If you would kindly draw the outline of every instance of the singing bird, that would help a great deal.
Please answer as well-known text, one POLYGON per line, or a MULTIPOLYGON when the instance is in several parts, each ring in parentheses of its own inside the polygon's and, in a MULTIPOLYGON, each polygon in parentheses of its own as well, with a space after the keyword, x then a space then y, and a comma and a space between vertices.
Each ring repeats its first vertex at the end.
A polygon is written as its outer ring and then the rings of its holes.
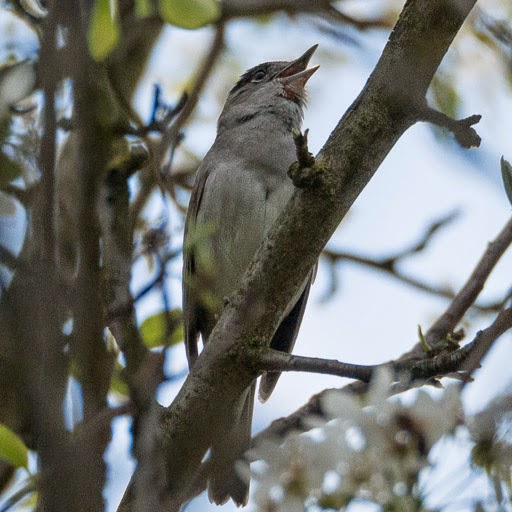
MULTIPOLYGON (((292 132, 301 128, 306 97, 305 84, 319 66, 307 67, 316 48, 316 44, 294 61, 263 62, 244 73, 230 92, 218 121, 216 140, 198 169, 188 209, 185 226, 183 282, 183 303, 186 347, 189 367, 193 366, 198 354, 198 335, 206 343, 222 311, 224 300, 238 288, 244 273, 267 233, 292 195, 294 187, 286 173, 297 157, 292 132)), ((211 469, 208 484, 209 499, 219 505, 231 498, 239 506, 247 504, 249 485, 247 478, 239 470, 242 464, 249 465, 244 456, 250 445, 255 388, 254 382, 242 395, 227 421, 225 431, 214 440, 210 448, 211 469)), ((270 344, 273 349, 291 352, 302 320, 314 271, 313 269, 296 296, 292 297, 270 344)), ((260 380, 259 397, 263 402, 271 395, 280 373, 265 373, 260 380)))

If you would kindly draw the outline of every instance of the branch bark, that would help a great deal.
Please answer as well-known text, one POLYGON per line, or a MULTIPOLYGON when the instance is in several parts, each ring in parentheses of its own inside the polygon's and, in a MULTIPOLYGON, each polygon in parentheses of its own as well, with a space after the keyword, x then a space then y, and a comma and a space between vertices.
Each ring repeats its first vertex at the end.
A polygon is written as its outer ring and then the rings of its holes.
MULTIPOLYGON (((289 299, 302 283, 325 245, 349 209, 401 135, 420 118, 418 114, 425 105, 425 94, 437 68, 476 0, 432 1, 408 0, 383 53, 365 88, 341 120, 316 158, 317 169, 323 170, 321 179, 309 188, 297 190, 260 249, 245 275, 240 289, 231 296, 206 348, 202 353, 175 400, 162 414, 160 437, 167 463, 166 474, 168 497, 167 510, 180 510, 180 491, 191 481, 215 433, 215 429, 204 428, 204 421, 213 426, 256 376, 254 369, 240 363, 248 346, 265 348, 289 299)), ((125 499, 120 510, 131 510, 130 499, 125 499)))

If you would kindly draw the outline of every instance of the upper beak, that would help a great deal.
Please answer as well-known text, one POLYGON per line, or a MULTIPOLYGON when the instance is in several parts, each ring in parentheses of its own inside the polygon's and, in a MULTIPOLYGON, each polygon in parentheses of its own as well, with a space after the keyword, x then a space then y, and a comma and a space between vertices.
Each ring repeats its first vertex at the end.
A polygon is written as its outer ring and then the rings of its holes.
POLYGON ((316 44, 308 49, 305 53, 295 60, 291 62, 282 70, 276 75, 276 78, 280 78, 284 83, 298 82, 301 86, 305 85, 307 81, 319 67, 318 65, 311 68, 307 69, 310 60, 319 45, 316 44))

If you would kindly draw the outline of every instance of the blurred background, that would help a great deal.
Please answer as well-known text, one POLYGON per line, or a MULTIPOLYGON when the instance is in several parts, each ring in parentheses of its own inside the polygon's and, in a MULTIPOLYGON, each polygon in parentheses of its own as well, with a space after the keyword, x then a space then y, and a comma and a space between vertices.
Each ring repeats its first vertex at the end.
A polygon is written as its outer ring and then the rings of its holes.
MULTIPOLYGON (((460 290, 485 248, 510 217, 510 205, 503 190, 499 161, 501 156, 512 160, 512 5, 506 0, 482 0, 448 53, 430 90, 429 104, 458 119, 480 113, 483 118, 475 128, 482 139, 481 147, 468 150, 460 148, 450 133, 426 124, 416 124, 399 140, 327 246, 332 257, 322 257, 295 350, 299 354, 361 364, 376 364, 398 357, 418 341, 418 324, 425 331, 450 302, 444 295, 460 290), (370 265, 402 253, 421 241, 431 226, 442 222, 423 250, 409 254, 398 262, 399 277, 370 265)), ((173 156, 169 172, 178 178, 173 197, 154 190, 142 211, 145 226, 139 234, 139 249, 148 230, 166 233, 165 250, 177 254, 167 262, 163 287, 156 286, 137 302, 137 320, 142 323, 168 307, 181 308, 181 268, 180 253, 184 216, 193 172, 215 139, 216 121, 229 90, 246 69, 264 61, 294 59, 315 43, 320 45, 311 63, 322 66, 309 82, 304 127, 309 129, 310 151, 317 153, 347 108, 359 94, 379 58, 403 3, 395 0, 353 0, 333 4, 351 19, 368 21, 360 24, 327 16, 279 13, 229 21, 225 28, 225 45, 200 95, 197 106, 183 129, 184 137, 173 156)), ((151 119, 155 83, 167 103, 175 104, 184 90, 193 86, 215 34, 211 26, 190 31, 168 25, 164 29, 137 90, 135 108, 144 121, 151 119)), ((305 403, 311 395, 327 387, 343 387, 345 379, 310 374, 286 373, 268 403, 256 405, 253 428, 256 433, 274 419, 289 414, 305 403)), ((498 393, 510 387, 511 336, 506 333, 495 346, 464 395, 466 411, 476 411, 498 393)), ((105 494, 110 512, 115 510, 135 465, 130 455, 130 422, 123 417, 114 421, 114 436, 106 455, 110 473, 105 494)), ((34 32, 4 7, 0 12, 0 62, 34 58, 39 48, 34 32)), ((180 342, 165 350, 167 381, 159 387, 159 403, 169 405, 187 374, 184 346, 180 342)), ((507 253, 496 269, 478 302, 485 305, 502 301, 511 288, 512 253, 507 253)), ((0 223, 8 248, 16 254, 23 242, 25 223, 23 211, 20 207, 1 212, 0 223)), ((141 250, 135 262, 132 289, 136 297, 154 278, 159 269, 155 259, 141 250)), ((491 322, 492 314, 473 310, 464 323, 468 339, 491 322)), ((187 507, 190 512, 214 509, 203 494, 187 507)), ((71 416, 80 410, 71 384, 69 396, 71 416)), ((135 175, 131 184, 134 195, 142 186, 135 175)), ((123 394, 112 393, 112 403, 123 403, 123 394)), ((232 503, 222 509, 234 510, 232 503)))

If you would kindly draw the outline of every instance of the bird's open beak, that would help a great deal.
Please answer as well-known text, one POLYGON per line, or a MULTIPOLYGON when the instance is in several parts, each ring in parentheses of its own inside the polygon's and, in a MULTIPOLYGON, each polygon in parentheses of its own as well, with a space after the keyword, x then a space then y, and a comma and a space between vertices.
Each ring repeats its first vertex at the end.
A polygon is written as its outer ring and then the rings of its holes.
POLYGON ((297 59, 289 63, 284 69, 280 71, 276 77, 286 84, 292 83, 296 83, 303 87, 312 75, 315 73, 319 66, 314 66, 308 69, 307 67, 311 58, 319 45, 315 44, 297 59))

